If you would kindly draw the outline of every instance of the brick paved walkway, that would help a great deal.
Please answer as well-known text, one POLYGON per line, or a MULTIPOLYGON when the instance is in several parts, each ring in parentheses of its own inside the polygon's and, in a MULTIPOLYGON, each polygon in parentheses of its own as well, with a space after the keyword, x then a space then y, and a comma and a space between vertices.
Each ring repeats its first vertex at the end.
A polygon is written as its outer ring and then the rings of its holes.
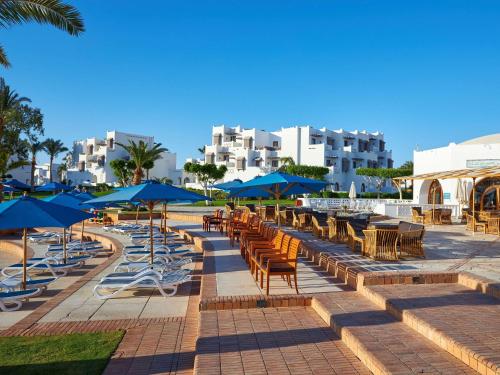
POLYGON ((339 339, 312 309, 307 307, 250 309, 201 312, 201 323, 194 374, 346 374, 370 374, 366 368, 339 339))
POLYGON ((404 324, 355 291, 347 292, 340 294, 334 293, 319 295, 314 298, 312 304, 325 321, 330 324, 341 337, 343 342, 375 373, 384 374, 390 373, 403 374, 431 373, 452 374, 472 374, 477 373, 451 355, 404 324))
POLYGON ((493 371, 500 370, 500 300, 472 290, 458 284, 430 284, 425 285, 388 285, 372 286, 367 289, 382 297, 391 312, 421 334, 437 343, 473 368, 485 373, 487 368, 493 371))

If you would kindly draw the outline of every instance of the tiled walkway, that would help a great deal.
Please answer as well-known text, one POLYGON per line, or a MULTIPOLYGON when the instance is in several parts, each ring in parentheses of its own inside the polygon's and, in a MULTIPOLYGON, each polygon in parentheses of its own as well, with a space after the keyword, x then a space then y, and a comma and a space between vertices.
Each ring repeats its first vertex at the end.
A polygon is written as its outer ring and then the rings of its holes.
POLYGON ((230 375, 245 374, 369 374, 368 370, 361 363, 311 308, 303 307, 273 309, 275 308, 201 312, 201 324, 196 357, 195 374, 226 374, 230 375))

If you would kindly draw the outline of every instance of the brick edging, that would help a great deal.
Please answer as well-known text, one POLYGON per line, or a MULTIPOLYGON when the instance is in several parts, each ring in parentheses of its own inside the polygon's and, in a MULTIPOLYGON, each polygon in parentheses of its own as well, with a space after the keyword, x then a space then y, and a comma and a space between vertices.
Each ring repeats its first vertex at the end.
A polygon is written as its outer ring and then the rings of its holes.
POLYGON ((306 295, 273 295, 269 296, 259 295, 248 295, 246 296, 224 296, 203 298, 200 302, 200 311, 217 310, 243 309, 256 308, 280 307, 303 306, 310 306, 311 304, 312 296, 306 295))

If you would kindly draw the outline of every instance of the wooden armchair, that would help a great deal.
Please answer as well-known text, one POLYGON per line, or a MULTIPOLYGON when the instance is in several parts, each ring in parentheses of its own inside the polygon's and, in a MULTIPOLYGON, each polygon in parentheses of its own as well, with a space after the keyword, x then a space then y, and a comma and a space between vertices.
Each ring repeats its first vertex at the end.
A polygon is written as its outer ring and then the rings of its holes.
POLYGON ((492 217, 487 220, 486 233, 500 235, 500 217, 492 217))
POLYGON ((420 223, 424 224, 425 217, 422 211, 421 207, 412 207, 412 221, 416 223, 420 223))
POLYGON ((397 243, 399 235, 398 230, 386 229, 370 229, 368 230, 362 230, 365 236, 364 249, 365 254, 374 259, 379 260, 398 260, 397 249, 397 243))
POLYGON ((255 277, 258 282, 258 266, 264 259, 264 257, 277 256, 285 254, 288 252, 289 245, 291 240, 291 236, 287 235, 282 231, 278 231, 276 236, 272 243, 264 245, 264 244, 255 245, 250 251, 250 269, 253 276, 255 271, 255 277))
POLYGON ((273 221, 273 220, 275 217, 276 207, 274 206, 266 206, 265 209, 265 219, 263 220, 269 221, 273 221))
POLYGON ((296 229, 300 231, 300 226, 299 213, 297 211, 293 210, 292 213, 292 218, 293 216, 292 223, 292 228, 296 229))
POLYGON ((321 225, 317 218, 314 216, 311 217, 312 228, 312 232, 313 234, 321 239, 323 239, 327 238, 328 234, 328 225, 321 225))
POLYGON ((348 237, 347 232, 347 220, 343 219, 333 218, 329 218, 328 222, 329 232, 328 237, 330 241, 337 242, 347 242, 348 237))
POLYGON ((478 221, 476 218, 469 214, 466 214, 466 229, 474 232, 479 231, 486 233, 487 229, 487 223, 485 222, 478 221))
POLYGON ((286 255, 278 257, 271 257, 263 260, 263 262, 259 264, 260 278, 260 285, 263 290, 264 274, 266 275, 266 295, 269 295, 270 283, 270 276, 278 275, 282 277, 286 277, 289 286, 292 287, 291 282, 291 278, 293 277, 296 293, 299 295, 297 279, 297 267, 298 253, 301 247, 302 242, 298 239, 295 238, 291 239, 288 251, 286 255))
POLYGON ((204 222, 205 230, 210 232, 211 231, 211 227, 214 226, 214 229, 218 229, 222 231, 223 211, 218 209, 214 213, 214 215, 210 216, 204 216, 204 222))
POLYGON ((358 245, 360 246, 360 250, 361 254, 364 254, 364 242, 365 240, 364 235, 356 233, 355 229, 354 228, 351 224, 352 223, 347 222, 347 230, 348 236, 347 243, 350 248, 354 253, 356 250, 358 245))
POLYGON ((425 255, 423 245, 424 229, 418 229, 416 230, 412 230, 399 233, 398 242, 400 253, 402 255, 404 254, 415 257, 421 257, 425 258, 425 255))
MULTIPOLYGON (((282 210, 278 213, 280 216, 281 225, 288 226, 292 226, 293 222, 293 210, 287 209, 283 210, 282 210)), ((276 217, 276 223, 278 223, 277 216, 276 217)))
POLYGON ((450 209, 441 209, 440 216, 440 224, 452 224, 452 220, 451 218, 452 214, 452 210, 450 209))

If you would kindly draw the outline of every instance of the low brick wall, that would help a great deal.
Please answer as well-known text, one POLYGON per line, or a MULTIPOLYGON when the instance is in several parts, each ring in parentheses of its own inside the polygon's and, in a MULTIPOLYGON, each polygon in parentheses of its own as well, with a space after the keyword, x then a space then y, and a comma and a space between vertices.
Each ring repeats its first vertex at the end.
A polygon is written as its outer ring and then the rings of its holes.
MULTIPOLYGON (((12 240, 0 240, 0 251, 4 252, 8 254, 17 257, 20 261, 23 257, 23 250, 22 241, 19 243, 12 240)), ((34 256, 34 252, 33 252, 28 243, 27 252, 27 257, 30 258, 34 256)))
POLYGON ((276 295, 272 296, 254 295, 249 295, 247 296, 229 296, 205 298, 200 301, 200 311, 215 310, 245 309, 252 308, 284 307, 299 306, 311 306, 312 297, 304 295, 276 295))
POLYGON ((203 216, 191 214, 186 214, 179 212, 168 212, 166 217, 170 220, 177 221, 182 221, 189 222, 197 224, 203 224, 203 216))

